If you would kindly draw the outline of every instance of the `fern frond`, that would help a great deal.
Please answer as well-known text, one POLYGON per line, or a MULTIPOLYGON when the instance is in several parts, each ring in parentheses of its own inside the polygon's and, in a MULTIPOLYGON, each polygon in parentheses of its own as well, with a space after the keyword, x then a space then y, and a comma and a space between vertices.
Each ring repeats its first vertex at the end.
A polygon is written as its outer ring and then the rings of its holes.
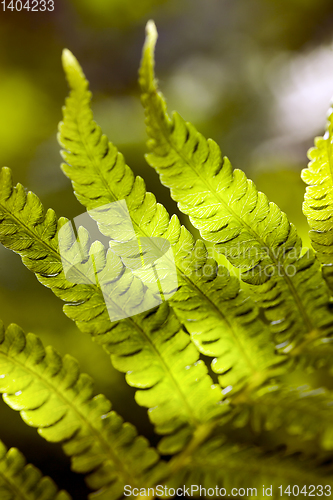
POLYGON ((37 468, 30 464, 26 464, 24 456, 15 447, 8 450, 4 444, 0 440, 0 500, 71 500, 70 495, 64 491, 59 491, 54 482, 48 477, 43 477, 41 473, 37 468))
POLYGON ((170 218, 164 207, 156 201, 155 196, 146 190, 143 179, 134 175, 115 146, 110 142, 94 121, 90 105, 91 96, 88 83, 78 62, 67 49, 63 54, 63 64, 71 90, 63 111, 63 120, 60 124, 58 139, 63 148, 62 155, 66 163, 61 166, 65 174, 72 182, 76 197, 90 212, 91 216, 97 220, 101 232, 112 240, 123 241, 129 238, 120 225, 115 224, 109 211, 93 210, 120 200, 125 200, 128 211, 123 214, 123 221, 129 215, 134 230, 138 239, 161 237, 167 239, 171 245, 178 274, 179 291, 168 300, 180 320, 189 332, 195 344, 201 353, 215 358, 211 368, 218 374, 221 385, 237 391, 246 384, 259 383, 266 371, 281 359, 276 357, 268 328, 258 317, 258 309, 248 296, 240 290, 238 278, 230 276, 227 270, 210 257, 202 239, 195 243, 192 236, 174 215, 170 218))
POLYGON ((165 468, 156 451, 150 447, 146 439, 138 435, 135 427, 128 423, 124 423, 121 417, 111 409, 111 404, 103 395, 93 396, 93 381, 88 375, 80 373, 77 360, 68 355, 63 358, 51 347, 44 348, 39 338, 31 333, 27 335, 16 325, 10 325, 6 331, 0 323, 0 390, 6 403, 13 409, 19 411, 25 423, 38 429, 39 434, 49 442, 62 442, 64 450, 71 458, 73 471, 88 474, 87 483, 93 490, 101 490, 94 495, 99 498, 117 499, 122 496, 125 484, 143 485, 162 476, 165 472, 165 468))
POLYGON ((142 101, 145 108, 147 130, 149 137, 148 146, 151 152, 147 157, 148 163, 155 168, 160 175, 162 183, 170 188, 173 199, 177 201, 180 209, 189 216, 194 226, 199 229, 203 238, 215 243, 217 250, 226 255, 231 263, 242 270, 242 279, 251 285, 253 297, 264 310, 279 348, 288 352, 306 337, 316 337, 328 335, 333 331, 333 317, 328 308, 330 294, 321 275, 319 265, 311 252, 302 253, 302 243, 293 225, 274 203, 269 203, 265 195, 257 191, 253 183, 239 170, 233 170, 227 158, 222 159, 220 148, 214 141, 205 139, 191 124, 186 122, 175 112, 171 119, 167 114, 165 100, 159 91, 154 76, 154 51, 157 35, 155 26, 151 21, 147 26, 147 35, 140 72, 140 84, 143 92, 142 101))
MULTIPOLYGON (((82 276, 88 283, 73 284, 66 280, 58 247, 58 231, 68 222, 63 218, 58 221, 54 212, 50 210, 45 214, 40 200, 31 192, 27 194, 21 185, 13 186, 9 169, 3 168, 0 175, 0 243, 20 254, 25 265, 36 274, 38 280, 51 289, 58 296, 69 303, 64 306, 65 313, 76 322, 81 330, 92 335, 95 341, 102 345, 109 354, 115 367, 126 374, 126 380, 132 386, 140 389, 136 394, 136 399, 139 404, 149 408, 149 417, 156 427, 156 432, 167 436, 160 442, 160 449, 171 454, 182 448, 195 430, 213 417, 225 411, 225 406, 220 406, 221 390, 212 381, 207 372, 206 366, 199 358, 199 353, 165 302, 153 310, 111 324, 105 299, 112 303, 113 285, 109 282, 110 290, 103 294, 99 285, 88 280, 87 276, 82 276)), ((110 270, 108 258, 97 272, 101 282, 105 282, 110 270)), ((123 276, 123 264, 119 263, 113 271, 113 284, 123 276)), ((137 294, 141 281, 132 277, 132 281, 127 285, 134 287, 133 293, 137 294)), ((76 244, 75 235, 73 240, 68 242, 70 255, 70 247, 76 244)))
POLYGON ((333 109, 331 108, 329 113, 327 126, 325 135, 322 137, 317 137, 315 141, 315 147, 309 150, 308 155, 310 161, 307 168, 302 170, 302 179, 307 185, 303 206, 303 211, 308 220, 309 225, 311 229, 309 233, 313 247, 319 260, 323 266, 322 270, 325 278, 331 290, 333 290, 333 180, 333 151, 332 147, 333 135, 333 109))
POLYGON ((191 489, 191 485, 200 485, 207 490, 213 488, 210 492, 206 493, 202 490, 192 490, 192 496, 213 496, 216 487, 226 489, 225 497, 231 496, 232 488, 245 488, 239 494, 248 498, 252 496, 263 498, 263 485, 272 487, 272 493, 269 497, 275 499, 289 497, 284 491, 290 484, 291 493, 293 485, 298 485, 300 490, 305 486, 323 486, 323 490, 329 495, 333 484, 332 475, 332 466, 321 465, 319 460, 312 460, 292 455, 288 456, 281 452, 266 452, 254 446, 247 446, 228 443, 227 436, 217 436, 212 438, 200 447, 190 458, 180 454, 170 464, 174 471, 173 477, 168 483, 168 487, 176 487, 184 484, 191 489), (257 488, 257 494, 253 491, 246 488, 257 488), (278 486, 282 486, 282 496, 280 491, 278 486), (326 484, 328 487, 325 491, 326 484))
POLYGON ((265 430, 282 430, 293 436, 298 437, 301 441, 314 440, 322 450, 333 450, 333 431, 332 427, 333 407, 333 397, 331 393, 323 388, 311 389, 307 386, 295 388, 276 384, 275 386, 269 385, 252 394, 246 401, 244 405, 240 404, 235 410, 235 414, 233 422, 235 426, 241 427, 249 423, 255 432, 259 433, 265 430))

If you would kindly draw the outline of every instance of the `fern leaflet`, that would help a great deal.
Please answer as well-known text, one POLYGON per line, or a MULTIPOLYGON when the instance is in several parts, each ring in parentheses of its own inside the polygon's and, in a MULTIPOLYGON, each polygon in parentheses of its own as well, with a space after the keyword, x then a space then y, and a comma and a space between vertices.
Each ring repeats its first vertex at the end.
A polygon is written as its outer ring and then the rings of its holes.
MULTIPOLYGON (((191 492, 193 496, 214 496, 215 488, 226 488, 225 496, 229 496, 233 488, 242 488, 241 495, 252 496, 263 498, 263 485, 272 485, 272 493, 268 495, 273 499, 286 498, 286 494, 281 495, 279 486, 283 487, 282 492, 290 485, 298 485, 301 491, 302 486, 323 485, 323 490, 327 484, 326 493, 330 494, 330 487, 332 487, 332 466, 321 465, 319 460, 301 458, 301 461, 295 457, 286 455, 282 452, 278 453, 265 452, 261 449, 252 445, 231 444, 227 442, 227 437, 222 435, 213 437, 205 443, 189 458, 182 454, 173 458, 170 465, 174 471, 172 479, 168 482, 168 486, 173 487, 184 485, 190 488, 194 485, 200 485, 207 490, 193 489, 191 492), (251 488, 256 488, 258 493, 252 492, 251 488)), ((219 494, 223 496, 223 491, 219 494)))
POLYGON ((315 147, 309 150, 308 154, 310 161, 307 168, 302 171, 302 178, 307 185, 303 207, 303 211, 307 218, 310 228, 310 236, 313 247, 319 260, 323 265, 322 272, 331 290, 333 290, 333 274, 332 270, 333 262, 333 231, 332 227, 333 213, 333 152, 332 148, 333 134, 333 109, 331 108, 328 119, 327 129, 324 137, 317 137, 315 143, 315 147))
MULTIPOLYGON (((68 222, 63 218, 58 221, 54 212, 50 210, 45 213, 40 200, 31 192, 26 194, 24 188, 19 183, 14 189, 9 169, 3 168, 0 175, 0 243, 21 255, 23 262, 37 277, 41 283, 50 288, 56 295, 69 303, 64 306, 65 313, 76 322, 81 330, 88 333, 110 353, 113 364, 119 370, 126 373, 127 382, 134 387, 141 388, 136 394, 136 399, 139 404, 150 409, 149 416, 159 434, 169 435, 160 442, 160 449, 165 452, 172 453, 182 448, 196 428, 205 425, 206 421, 226 410, 219 404, 221 392, 208 375, 206 365, 198 359, 200 355, 165 302, 153 311, 137 315, 119 322, 110 322, 104 298, 100 288, 96 283, 86 284, 73 284, 66 280, 58 247, 57 231, 68 222)), ((123 275, 123 264, 118 262, 114 282, 123 275)), ((141 282, 133 278, 133 282, 127 285, 135 287, 133 293, 139 293, 136 286, 141 286, 141 282)), ((108 269, 108 259, 104 259, 105 267, 99 268, 99 276, 108 269)), ((68 246, 76 244, 75 238, 68 246)), ((111 301, 112 292, 107 295, 111 301)))
POLYGON ((4 444, 0 440, 0 494, 1 500, 71 500, 70 495, 64 491, 59 491, 53 481, 48 477, 43 477, 40 471, 29 463, 27 466, 24 456, 15 448, 7 449, 4 444))
POLYGON ((254 431, 258 434, 266 430, 270 431, 279 429, 286 432, 302 441, 313 440, 319 444, 318 449, 333 450, 332 414, 333 396, 324 388, 312 389, 306 386, 295 388, 285 385, 276 384, 262 388, 247 398, 243 405, 240 399, 234 415, 233 424, 237 427, 241 427, 249 423, 254 431))
MULTIPOLYGON (((172 246, 178 273, 179 291, 168 300, 179 318, 185 326, 201 353, 216 358, 212 365, 213 370, 220 375, 219 379, 222 386, 237 390, 246 384, 258 383, 265 378, 265 371, 281 360, 275 356, 268 328, 258 317, 258 310, 249 297, 240 291, 238 279, 230 276, 226 269, 207 256, 207 250, 202 239, 195 243, 191 234, 180 223, 175 214, 171 219, 163 206, 156 202, 154 195, 146 191, 144 181, 139 177, 135 177, 114 145, 108 141, 94 121, 90 106, 91 94, 88 89, 88 83, 78 62, 69 50, 63 52, 63 64, 71 90, 63 110, 64 118, 59 127, 59 142, 64 149, 62 154, 66 164, 61 165, 64 173, 71 179, 76 197, 89 211, 125 198, 129 214, 138 238, 145 237, 162 237, 168 240, 172 246)), ((98 221, 100 230, 112 240, 129 238, 122 228, 110 220, 110 213, 96 210, 90 214, 98 221)))
POLYGON ((76 472, 90 474, 87 479, 88 485, 95 490, 101 490, 93 498, 121 498, 125 484, 146 484, 149 478, 153 480, 163 474, 164 464, 159 462, 159 457, 155 450, 149 448, 145 438, 137 436, 137 431, 131 424, 125 423, 111 408, 110 402, 102 395, 93 397, 93 381, 87 374, 80 374, 77 361, 68 355, 63 358, 51 347, 44 348, 39 338, 32 334, 25 335, 17 325, 12 325, 6 330, 0 324, 0 392, 4 394, 3 399, 11 408, 20 412, 23 420, 29 425, 38 428, 39 435, 51 442, 63 442, 64 451, 72 458, 72 469, 76 472))
POLYGON ((239 170, 233 171, 227 158, 222 159, 220 148, 214 141, 205 139, 191 124, 187 123, 175 112, 171 118, 167 115, 165 99, 158 90, 154 75, 154 51, 157 35, 155 25, 150 21, 147 26, 147 35, 140 72, 140 84, 143 92, 142 99, 145 108, 147 129, 149 137, 148 146, 151 152, 147 157, 148 163, 156 169, 164 185, 170 187, 172 196, 178 203, 180 209, 189 216, 194 226, 199 229, 203 238, 215 243, 218 251, 226 255, 233 265, 242 269, 242 279, 251 285, 253 297, 264 310, 269 321, 279 349, 288 352, 307 337, 314 338, 331 334, 333 327, 333 318, 328 309, 329 292, 320 274, 319 265, 310 251, 302 254, 302 243, 294 227, 274 203, 269 203, 265 195, 257 191, 253 183, 239 170))

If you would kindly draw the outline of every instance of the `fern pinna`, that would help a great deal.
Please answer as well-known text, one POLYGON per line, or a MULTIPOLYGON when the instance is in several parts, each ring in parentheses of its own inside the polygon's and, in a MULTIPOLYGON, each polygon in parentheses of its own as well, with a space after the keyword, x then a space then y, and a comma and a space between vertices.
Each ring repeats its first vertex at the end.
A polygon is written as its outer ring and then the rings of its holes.
MULTIPOLYGON (((124 373, 128 384, 136 388, 136 403, 147 408, 149 417, 160 439, 156 450, 113 410, 104 395, 93 396, 92 378, 80 372, 77 361, 69 355, 62 357, 51 347, 44 348, 38 336, 24 333, 17 325, 0 326, 0 388, 4 401, 47 441, 61 443, 65 453, 71 457, 72 471, 84 473, 93 498, 109 500, 130 496, 172 496, 183 487, 190 496, 229 496, 232 488, 256 491, 256 496, 265 496, 262 485, 270 485, 272 498, 285 497, 295 484, 304 493, 313 491, 329 496, 332 487, 333 411, 331 348, 332 325, 330 265, 332 176, 332 132, 331 121, 324 139, 319 139, 310 155, 312 161, 302 177, 309 185, 303 207, 309 221, 314 250, 305 250, 295 228, 277 206, 269 201, 241 171, 233 169, 214 141, 206 139, 175 112, 170 118, 154 74, 154 52, 157 35, 154 23, 149 21, 139 77, 149 139, 147 161, 160 174, 161 180, 204 239, 195 239, 174 214, 170 219, 166 209, 146 190, 143 178, 135 176, 116 147, 107 139, 93 119, 88 83, 78 62, 68 49, 63 52, 63 65, 70 88, 58 133, 64 161, 62 170, 72 183, 75 196, 97 223, 100 233, 110 239, 109 248, 91 238, 89 231, 81 226, 76 237, 68 220, 43 207, 38 197, 19 184, 14 186, 9 168, 3 168, 0 175, 0 243, 20 255, 25 266, 64 302, 64 313, 108 353, 115 368, 124 373), (121 243, 127 250, 134 241, 141 249, 149 238, 152 253, 158 253, 158 239, 164 238, 173 252, 166 259, 163 284, 174 262, 179 284, 171 297, 152 308, 148 306, 154 294, 138 275, 126 272, 127 255, 114 250, 121 243), (208 254, 211 243, 240 271, 244 289, 236 276, 208 254), (134 234, 118 219, 111 219, 103 208, 115 203, 125 214, 134 234), (129 297, 136 299, 127 304, 128 316, 113 322, 109 314, 110 307, 122 308, 129 297), (66 272, 67 264, 72 272, 72 280, 66 272)), ((17 449, 8 451, 1 444, 0 471, 1 498, 60 500, 70 497, 26 463, 17 449)))

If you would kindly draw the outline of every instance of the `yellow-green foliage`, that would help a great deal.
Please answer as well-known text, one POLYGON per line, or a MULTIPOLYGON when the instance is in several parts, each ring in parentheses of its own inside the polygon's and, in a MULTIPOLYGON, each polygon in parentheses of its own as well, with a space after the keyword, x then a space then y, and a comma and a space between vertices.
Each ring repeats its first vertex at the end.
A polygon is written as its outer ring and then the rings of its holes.
POLYGON ((0 495, 3 500, 10 500, 14 499, 27 500, 36 500, 40 499, 51 500, 71 500, 71 497, 64 491, 59 491, 53 481, 47 477, 43 477, 40 471, 30 464, 27 465, 23 455, 15 448, 7 450, 4 444, 0 440, 0 495))
MULTIPOLYGON (((179 281, 176 293, 157 307, 112 323, 107 306, 123 301, 123 261, 107 248, 95 262, 93 277, 73 283, 66 279, 58 238, 60 229, 64 229, 67 219, 58 219, 52 209, 45 211, 38 197, 19 184, 14 186, 9 168, 3 168, 0 174, 0 243, 17 253, 36 278, 65 302, 64 313, 108 352, 115 368, 126 374, 126 382, 136 389, 136 402, 146 409, 157 434, 161 436, 156 450, 113 410, 104 395, 93 396, 92 379, 80 373, 77 361, 70 356, 61 357, 52 347, 44 348, 38 337, 23 332, 18 326, 0 327, 0 388, 4 401, 47 441, 62 443, 65 453, 71 457, 73 471, 87 474, 87 483, 93 491, 91 498, 111 500, 123 497, 125 487, 147 488, 162 485, 171 488, 201 484, 206 488, 257 488, 261 498, 263 484, 273 486, 273 498, 280 498, 279 486, 333 486, 329 460, 333 453, 332 347, 333 317, 331 312, 330 271, 332 177, 332 126, 310 154, 313 161, 303 175, 309 186, 304 206, 312 231, 314 251, 304 249, 296 230, 284 213, 250 182, 242 171, 233 169, 214 141, 206 139, 176 113, 170 116, 154 75, 154 50, 157 38, 156 26, 149 21, 140 72, 140 83, 149 139, 147 161, 160 174, 161 180, 204 239, 195 239, 175 215, 171 216, 146 188, 143 178, 136 177, 116 147, 107 139, 93 119, 88 83, 78 62, 68 49, 63 52, 63 65, 70 88, 58 133, 64 162, 61 169, 71 181, 77 199, 88 211, 124 199, 137 238, 165 238, 171 247, 179 281), (243 290, 240 281, 209 255, 206 239, 238 269, 246 286, 243 290), (112 265, 113 273, 108 294, 103 294, 100 285, 112 265)), ((57 491, 50 479, 42 480, 36 469, 27 467, 18 451, 8 452, 0 445, 0 499, 25 499, 66 500, 68 494, 57 491)), ((96 216, 100 231, 112 241, 128 242, 127 229, 109 224, 100 211, 96 216)), ((92 247, 88 233, 81 229, 78 233, 86 267, 97 246, 92 247)), ((144 295, 143 283, 132 274, 125 285, 135 296, 144 295)), ((76 236, 67 232, 66 245, 68 261, 76 257, 76 236)))
POLYGON ((319 260, 323 266, 323 274, 330 288, 333 289, 333 274, 332 270, 333 262, 333 227, 332 223, 333 217, 333 152, 332 148, 333 134, 333 111, 331 107, 329 114, 326 132, 324 136, 316 138, 315 143, 315 147, 309 150, 308 154, 310 161, 308 167, 302 171, 302 178, 307 185, 303 209, 304 213, 307 217, 311 229, 310 234, 313 247, 319 260))

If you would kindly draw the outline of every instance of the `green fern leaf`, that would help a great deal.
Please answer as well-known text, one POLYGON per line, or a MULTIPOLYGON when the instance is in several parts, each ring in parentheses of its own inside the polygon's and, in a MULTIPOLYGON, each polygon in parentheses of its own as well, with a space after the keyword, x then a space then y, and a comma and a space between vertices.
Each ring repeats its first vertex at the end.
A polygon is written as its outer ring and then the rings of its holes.
MULTIPOLYGON (((238 279, 230 276, 227 270, 208 257, 204 242, 200 240, 195 243, 191 234, 181 225, 175 214, 171 219, 163 206, 157 203, 153 194, 146 191, 144 181, 134 175, 115 146, 108 141, 94 121, 90 106, 91 94, 88 89, 88 83, 78 62, 67 49, 63 54, 63 64, 71 90, 63 110, 64 118, 59 127, 59 142, 64 149, 62 155, 66 163, 62 165, 63 172, 71 179, 76 197, 90 212, 91 216, 97 220, 101 232, 114 240, 125 240, 129 237, 120 225, 110 224, 110 211, 93 210, 119 200, 125 200, 130 219, 138 239, 160 237, 167 239, 171 244, 178 273, 179 291, 168 300, 178 317, 190 333, 193 341, 201 353, 215 358, 211 368, 220 375, 219 380, 222 386, 236 391, 246 384, 256 384, 265 378, 265 371, 281 359, 275 356, 268 328, 258 317, 258 309, 240 289, 238 279)), ((127 217, 125 212, 122 220, 127 217)))
MULTIPOLYGON (((63 218, 58 221, 53 211, 49 210, 46 215, 37 196, 31 193, 26 194, 24 189, 19 183, 14 189, 9 169, 3 168, 0 175, 0 243, 20 254, 24 263, 44 285, 50 288, 58 296, 69 303, 64 306, 65 313, 76 322, 81 330, 90 334, 108 352, 115 367, 126 374, 127 382, 132 386, 140 389, 136 394, 136 399, 139 404, 148 408, 151 421, 155 424, 157 433, 168 436, 161 441, 160 448, 164 452, 173 453, 182 448, 195 430, 212 418, 226 411, 226 407, 220 405, 221 391, 212 381, 208 375, 206 366, 199 358, 199 353, 165 302, 155 309, 118 322, 110 322, 105 297, 97 283, 73 284, 66 280, 58 247, 58 232, 68 221, 63 218)), ((99 269, 100 282, 105 282, 106 278, 103 273, 110 271, 109 260, 105 259, 105 268, 99 269)), ((124 266, 119 262, 117 273, 113 278, 115 283, 122 275, 124 266)), ((139 280, 132 277, 132 282, 127 286, 133 286, 136 294, 139 280)), ((70 247, 76 244, 75 236, 69 244, 69 255, 71 255, 70 247)), ((113 287, 106 297, 112 302, 113 287)))
POLYGON ((258 434, 266 430, 270 431, 275 430, 285 431, 290 435, 297 437, 300 441, 313 440, 318 443, 319 449, 333 450, 332 414, 333 398, 329 391, 322 388, 314 389, 306 387, 294 388, 286 385, 282 386, 277 384, 275 386, 271 385, 262 388, 248 397, 243 405, 238 400, 239 406, 235 410, 235 414, 233 422, 236 427, 241 427, 249 423, 254 431, 258 434))
POLYGON ((1 500, 71 500, 70 495, 64 491, 59 491, 54 482, 48 477, 43 477, 40 471, 30 464, 27 465, 24 457, 16 448, 12 448, 8 451, 4 444, 0 441, 0 496, 1 500))
POLYGON ((310 161, 307 168, 302 171, 302 178, 307 185, 303 207, 303 211, 307 218, 311 230, 309 233, 313 247, 319 260, 323 265, 323 274, 331 290, 333 290, 333 273, 332 271, 333 261, 333 159, 332 140, 333 142, 333 111, 331 107, 328 119, 327 129, 324 137, 317 137, 315 143, 315 147, 309 150, 308 154, 310 161))
POLYGON ((191 124, 187 123, 175 112, 171 118, 167 115, 165 99, 158 90, 154 75, 154 51, 157 35, 155 26, 151 21, 147 27, 147 35, 140 72, 140 84, 143 92, 142 99, 145 108, 147 129, 149 137, 148 146, 151 152, 147 157, 148 163, 156 169, 164 185, 170 187, 172 196, 178 203, 181 210, 190 216, 191 221, 205 239, 215 243, 218 251, 226 255, 231 263, 242 270, 242 279, 250 284, 253 296, 260 306, 264 308, 279 348, 288 352, 306 337, 314 338, 331 334, 333 326, 332 316, 328 309, 329 292, 321 276, 319 265, 311 252, 302 253, 302 243, 293 226, 275 204, 269 203, 265 195, 257 191, 253 183, 239 170, 233 171, 227 158, 222 159, 220 148, 214 141, 205 139, 191 124))
POLYGON ((80 374, 77 360, 68 355, 63 358, 51 347, 44 348, 38 337, 32 334, 25 335, 17 325, 12 325, 6 330, 0 323, 0 390, 6 403, 13 409, 19 411, 26 424, 38 428, 39 434, 49 442, 63 442, 64 451, 72 458, 72 469, 76 472, 88 474, 87 483, 92 489, 99 490, 94 497, 99 498, 117 499, 122 496, 125 484, 143 485, 165 474, 165 468, 156 451, 148 447, 147 439, 137 436, 137 431, 131 424, 123 423, 121 417, 111 410, 111 403, 102 395, 93 397, 93 387, 92 380, 87 374, 80 374))
MULTIPOLYGON (((248 498, 252 496, 263 498, 263 484, 266 488, 272 486, 272 494, 266 493, 272 499, 288 498, 288 494, 283 492, 290 485, 291 492, 294 485, 298 485, 300 491, 302 487, 314 485, 314 492, 318 484, 318 490, 324 492, 329 496, 333 484, 332 477, 332 466, 321 465, 319 460, 312 460, 301 457, 288 456, 281 452, 265 452, 261 449, 251 445, 230 444, 225 436, 215 436, 202 445, 190 459, 182 454, 174 458, 170 465, 174 471, 173 477, 168 483, 168 487, 177 487, 184 484, 191 489, 191 485, 200 485, 207 490, 192 489, 192 496, 213 496, 217 488, 226 488, 225 497, 230 496, 233 488, 245 488, 239 494, 248 498), (257 488, 257 494, 253 491, 246 488, 257 488), (208 492, 208 488, 212 487, 213 491, 208 492), (278 487, 282 486, 282 494, 278 487)), ((223 491, 218 494, 223 497, 223 491)))

